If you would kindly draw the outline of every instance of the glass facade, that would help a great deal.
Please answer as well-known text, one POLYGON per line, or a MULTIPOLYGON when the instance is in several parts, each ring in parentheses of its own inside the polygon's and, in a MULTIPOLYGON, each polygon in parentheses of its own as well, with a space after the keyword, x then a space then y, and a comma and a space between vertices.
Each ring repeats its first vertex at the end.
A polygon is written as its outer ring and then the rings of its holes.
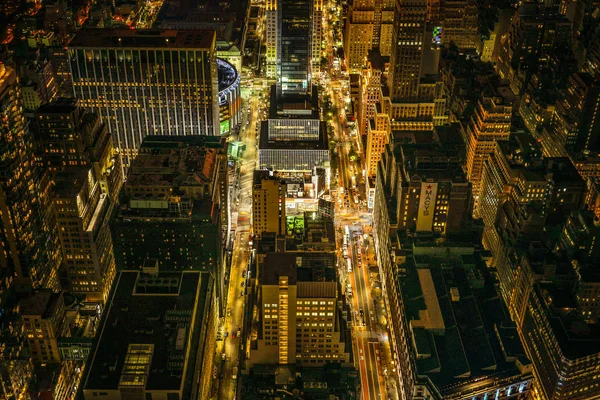
POLYGON ((280 0, 280 5, 278 9, 280 25, 277 54, 279 55, 280 65, 279 77, 280 93, 286 95, 308 94, 311 90, 310 79, 310 63, 312 53, 311 38, 311 19, 313 3, 311 0, 280 0))

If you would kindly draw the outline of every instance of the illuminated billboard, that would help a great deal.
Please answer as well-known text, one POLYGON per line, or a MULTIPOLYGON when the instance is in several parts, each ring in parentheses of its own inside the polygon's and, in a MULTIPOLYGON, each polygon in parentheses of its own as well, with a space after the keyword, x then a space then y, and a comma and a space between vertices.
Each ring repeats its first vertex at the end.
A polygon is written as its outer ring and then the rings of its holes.
POLYGON ((228 119, 225 120, 220 122, 220 134, 223 135, 228 134, 230 130, 230 120, 228 119))
POLYGON ((442 33, 443 31, 442 26, 437 26, 433 28, 432 41, 433 44, 438 46, 441 45, 442 41, 442 33))

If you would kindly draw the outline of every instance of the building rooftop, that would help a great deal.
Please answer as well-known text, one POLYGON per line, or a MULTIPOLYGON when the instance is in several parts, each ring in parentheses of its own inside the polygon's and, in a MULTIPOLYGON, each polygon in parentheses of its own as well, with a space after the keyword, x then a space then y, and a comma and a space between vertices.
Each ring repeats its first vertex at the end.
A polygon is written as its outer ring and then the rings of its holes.
POLYGON ((136 271, 122 271, 116 280, 114 292, 99 330, 100 334, 87 368, 89 373, 84 379, 84 390, 117 390, 128 387, 138 387, 144 390, 180 390, 183 386, 183 398, 189 398, 191 387, 185 382, 192 382, 198 354, 198 346, 203 344, 200 334, 201 323, 206 317, 206 308, 210 306, 212 291, 212 282, 209 274, 195 271, 176 272, 161 272, 153 276, 136 271))
POLYGON ((216 39, 216 35, 214 30, 208 30, 191 29, 185 30, 163 29, 133 29, 113 28, 109 29, 103 28, 92 28, 84 27, 76 33, 67 47, 72 48, 141 48, 154 49, 158 48, 169 49, 180 49, 208 50, 214 48, 216 39))
POLYGON ((413 349, 417 356, 417 370, 419 375, 426 375, 434 383, 441 394, 445 396, 469 386, 478 387, 488 379, 516 376, 522 374, 515 363, 517 357, 523 359, 525 352, 514 330, 510 330, 511 323, 504 305, 499 298, 492 281, 488 276, 482 259, 474 248, 469 249, 461 244, 455 248, 451 246, 435 250, 425 245, 418 251, 418 246, 406 262, 407 275, 398 277, 412 335, 413 349))
POLYGON ((263 263, 261 280, 263 285, 279 285, 279 276, 288 276, 289 280, 289 285, 295 285, 299 282, 306 282, 319 283, 330 282, 335 283, 335 254, 326 252, 308 251, 303 252, 285 252, 267 253, 263 263))
POLYGON ((154 136, 145 138, 133 163, 130 168, 123 192, 130 194, 135 192, 138 187, 167 187, 176 188, 194 186, 201 186, 211 182, 216 166, 216 156, 225 151, 223 144, 220 139, 204 136, 154 136))
POLYGON ((246 16, 248 12, 249 0, 165 0, 157 18, 157 22, 162 26, 192 26, 212 28, 216 30, 218 39, 236 43, 241 48, 244 44, 245 29, 246 16))
POLYGON ((315 141, 287 140, 269 140, 269 136, 268 121, 263 121, 261 124, 259 145, 259 149, 264 150, 328 150, 328 139, 326 123, 322 121, 320 122, 319 133, 319 140, 315 141))
POLYGON ((21 300, 19 303, 20 314, 28 316, 39 316, 42 318, 48 318, 52 313, 54 309, 57 305, 62 295, 61 293, 54 293, 50 290, 41 290, 30 296, 21 300))

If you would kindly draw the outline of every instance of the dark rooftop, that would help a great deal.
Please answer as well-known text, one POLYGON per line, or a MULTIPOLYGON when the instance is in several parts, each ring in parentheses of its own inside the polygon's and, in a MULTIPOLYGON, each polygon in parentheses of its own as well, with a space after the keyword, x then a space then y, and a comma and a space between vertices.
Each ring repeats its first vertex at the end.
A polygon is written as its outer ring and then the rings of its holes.
POLYGON ((215 45, 216 37, 214 30, 193 30, 151 29, 137 30, 117 28, 110 29, 100 28, 89 28, 85 27, 78 31, 67 47, 72 48, 82 47, 85 48, 144 48, 153 49, 157 48, 176 49, 180 48, 185 49, 204 50, 213 49, 215 45))
POLYGON ((476 251, 459 245, 448 252, 441 248, 437 254, 426 251, 414 253, 406 262, 407 275, 398 277, 413 337, 414 351, 418 354, 417 367, 418 374, 428 376, 443 396, 462 390, 467 387, 478 387, 483 382, 494 377, 520 376, 520 372, 514 361, 524 355, 524 349, 511 328, 510 320, 503 304, 499 299, 492 282, 482 276, 479 269, 484 268, 476 251), (441 314, 441 319, 436 317, 437 305, 441 314), (423 312, 428 312, 429 317, 423 320, 423 312), (499 334, 496 326, 501 328, 499 334))
MULTIPOLYGON (((200 334, 200 323, 204 318, 205 307, 210 306, 210 297, 212 293, 210 274, 193 271, 186 271, 182 273, 162 272, 155 276, 146 275, 136 271, 122 271, 117 279, 115 289, 101 327, 98 341, 89 363, 89 373, 84 382, 84 390, 118 390, 120 382, 130 382, 131 376, 137 376, 134 370, 126 373, 127 367, 126 363, 133 350, 151 349, 145 360, 147 377, 141 380, 145 390, 180 390, 184 381, 191 379, 195 367, 198 345, 202 345, 200 334)), ((186 391, 190 388, 184 388, 184 398, 186 391)))

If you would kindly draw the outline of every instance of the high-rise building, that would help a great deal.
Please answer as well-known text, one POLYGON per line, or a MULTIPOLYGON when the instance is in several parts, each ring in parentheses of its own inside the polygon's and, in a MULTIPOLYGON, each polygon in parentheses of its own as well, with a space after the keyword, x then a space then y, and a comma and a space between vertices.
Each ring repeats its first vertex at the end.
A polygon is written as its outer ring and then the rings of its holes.
POLYGON ((368 53, 373 48, 373 35, 375 14, 374 7, 374 2, 368 1, 356 0, 349 6, 344 35, 345 42, 344 53, 346 60, 346 65, 349 73, 358 73, 366 65, 368 53))
POLYGON ((501 35, 496 65, 496 69, 501 78, 508 80, 514 93, 521 93, 527 86, 531 71, 535 70, 536 66, 547 61, 551 53, 570 48, 572 37, 572 24, 563 16, 557 13, 557 8, 551 4, 547 6, 542 3, 530 2, 523 2, 515 12, 506 33, 501 35))
POLYGON ((323 28, 324 10, 327 6, 327 0, 313 0, 313 5, 311 25, 311 43, 312 47, 311 60, 311 78, 314 78, 318 76, 320 72, 322 48, 323 42, 323 28))
POLYGON ((55 221, 52 217, 50 199, 50 182, 47 175, 36 167, 31 134, 24 118, 21 92, 15 71, 0 64, 0 132, 4 145, 1 150, 0 197, 0 237, 3 250, 0 256, 0 265, 19 278, 26 278, 34 287, 38 287, 59 289, 58 270, 61 260, 55 221))
POLYGON ((274 233, 278 235, 285 235, 286 231, 286 184, 275 177, 269 175, 269 171, 255 171, 254 176, 252 210, 253 232, 260 238, 264 232, 274 233))
POLYGON ((278 15, 278 0, 268 0, 265 4, 265 35, 266 57, 266 77, 269 79, 276 79, 278 74, 278 34, 279 30, 278 15))
POLYGON ((313 14, 314 0, 278 0, 277 9, 278 16, 277 35, 277 44, 276 55, 278 59, 277 82, 278 95, 282 96, 310 94, 312 90, 311 77, 312 40, 311 21, 313 14))
MULTIPOLYGON (((443 43, 448 46, 451 42, 461 49, 476 49, 478 40, 478 10, 476 0, 444 0, 442 8, 442 22, 441 26, 442 30, 443 43)), ((431 39, 436 41, 436 38, 431 39)))
POLYGON ((416 100, 419 96, 419 85, 421 77, 421 65, 425 46, 429 44, 426 39, 426 25, 428 9, 426 0, 398 0, 394 20, 394 30, 391 53, 391 64, 390 77, 391 97, 393 101, 399 101, 416 100))
POLYGON ((348 14, 346 19, 345 32, 344 36, 345 42, 344 49, 347 67, 350 73, 358 73, 366 64, 368 54, 370 49, 377 49, 382 56, 386 57, 391 55, 394 13, 395 5, 394 0, 355 0, 348 8, 348 14))
POLYGON ((125 165, 130 165, 144 137, 152 135, 219 136, 219 109, 217 68, 215 52, 216 36, 213 30, 142 30, 120 29, 81 29, 68 45, 68 50, 74 91, 82 106, 97 111, 116 140, 116 146, 123 156, 125 165))
POLYGON ((260 322, 258 336, 251 348, 249 360, 251 364, 276 364, 283 365, 294 364, 314 367, 332 363, 348 364, 350 360, 351 341, 337 306, 338 296, 338 285, 335 280, 335 254, 331 253, 305 252, 293 252, 289 253, 267 253, 262 266, 262 279, 259 285, 260 301, 258 305, 260 322), (330 263, 324 263, 323 259, 328 259, 330 263))
POLYGON ((310 95, 289 95, 283 98, 278 98, 276 91, 272 87, 271 94, 269 116, 268 120, 261 123, 258 156, 259 160, 258 169, 269 169, 273 171, 290 172, 310 172, 329 164, 329 150, 327 130, 325 123, 320 121, 319 114, 317 88, 312 86, 310 95))
POLYGON ((222 251, 229 231, 224 232, 220 213, 227 213, 227 200, 219 197, 228 195, 227 185, 222 184, 227 178, 227 169, 220 168, 221 163, 227 163, 226 152, 219 137, 194 137, 152 136, 145 139, 140 148, 140 153, 132 165, 120 195, 120 207, 114 215, 111 224, 117 270, 140 269, 148 258, 156 259, 162 270, 197 270, 211 272, 215 278, 219 302, 223 302, 224 284, 223 268, 224 256, 222 251))
POLYGON ((466 171, 468 180, 472 183, 474 200, 475 214, 478 201, 481 185, 481 176, 483 169, 483 163, 494 149, 496 141, 504 141, 509 139, 512 114, 512 103, 509 98, 506 98, 496 92, 495 88, 488 86, 489 91, 484 91, 483 97, 479 100, 469 123, 463 131, 463 136, 467 149, 466 171))
POLYGON ((600 79, 585 73, 575 73, 569 79, 567 87, 563 92, 561 99, 557 102, 554 117, 554 136, 560 146, 566 150, 578 153, 584 153, 591 152, 597 154, 600 150, 600 138, 597 133, 600 129, 600 117, 598 113, 600 109, 600 79))
POLYGON ((108 224, 123 181, 120 158, 113 146, 112 138, 98 115, 82 109, 74 99, 60 99, 37 109, 34 132, 36 156, 39 165, 52 172, 53 188, 53 205, 63 257, 61 276, 63 287, 74 293, 86 295, 88 299, 104 303, 107 299, 115 274, 113 247, 108 224))
POLYGON ((50 290, 42 290, 20 301, 19 306, 20 311, 23 321, 23 328, 26 335, 29 348, 32 357, 36 362, 45 363, 61 363, 61 356, 59 352, 57 339, 65 334, 68 328, 65 324, 65 304, 62 292, 55 293, 50 290))
POLYGON ((462 168, 464 157, 464 148, 448 143, 443 144, 429 141, 424 143, 418 141, 414 144, 398 144, 395 149, 399 172, 398 219, 398 229, 402 231, 417 232, 434 232, 442 234, 459 234, 466 226, 472 210, 471 184, 467 181, 462 168))

